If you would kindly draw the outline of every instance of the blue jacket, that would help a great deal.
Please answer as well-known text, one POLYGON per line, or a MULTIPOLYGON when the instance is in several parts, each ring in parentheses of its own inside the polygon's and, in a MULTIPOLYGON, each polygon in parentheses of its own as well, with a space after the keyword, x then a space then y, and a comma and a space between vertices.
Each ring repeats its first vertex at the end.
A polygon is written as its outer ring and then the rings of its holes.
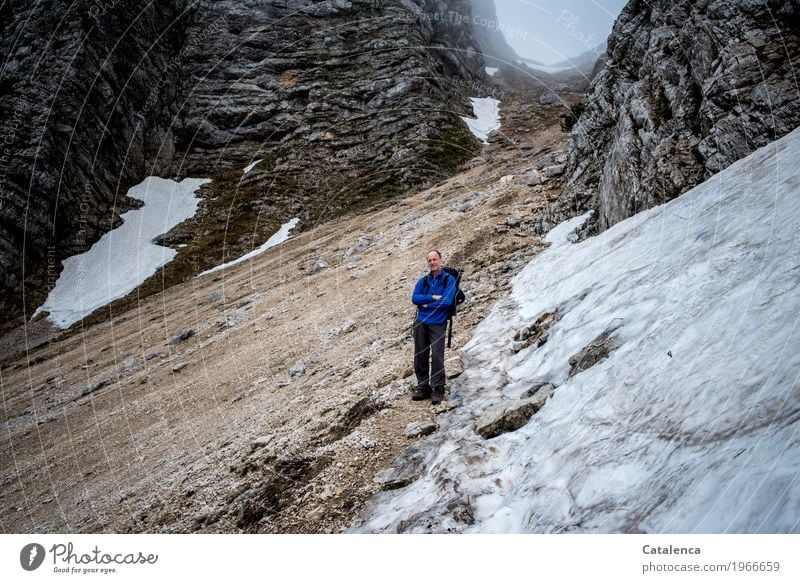
POLYGON ((430 273, 418 280, 412 295, 412 303, 419 307, 416 321, 432 325, 442 324, 447 321, 449 308, 454 302, 456 290, 456 282, 454 277, 447 274, 442 270, 437 278, 430 273), (432 295, 438 295, 442 296, 440 300, 434 301, 432 295), (427 293, 425 293, 425 282, 426 278, 428 280, 427 293), (445 286, 445 276, 447 281, 445 286))

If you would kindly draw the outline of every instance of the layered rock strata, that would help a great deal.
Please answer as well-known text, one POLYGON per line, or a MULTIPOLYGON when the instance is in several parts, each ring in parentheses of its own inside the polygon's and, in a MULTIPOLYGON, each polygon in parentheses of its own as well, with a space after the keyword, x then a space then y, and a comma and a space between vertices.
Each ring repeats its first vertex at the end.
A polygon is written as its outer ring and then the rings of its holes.
POLYGON ((608 62, 593 84, 585 109, 572 131, 569 143, 566 188, 543 225, 543 230, 590 207, 597 210, 597 227, 602 230, 636 213, 676 197, 752 151, 788 133, 800 123, 800 104, 797 71, 800 67, 800 5, 789 0, 769 2, 731 1, 645 1, 631 0, 623 10, 608 41, 608 62))
POLYGON ((4 137, 0 171, 0 310, 6 323, 32 311, 43 300, 60 272, 60 260, 85 249, 118 222, 119 214, 136 204, 125 196, 126 190, 147 174, 159 171, 151 162, 158 158, 159 144, 172 142, 164 139, 167 123, 142 124, 147 118, 169 120, 173 109, 169 102, 152 107, 147 115, 141 113, 152 88, 159 85, 164 93, 174 94, 175 78, 168 69, 180 51, 180 32, 184 24, 183 1, 169 0, 143 8, 122 2, 104 4, 13 0, 5 3, 0 20, 0 51, 5 65, 0 73, 0 130, 4 137))

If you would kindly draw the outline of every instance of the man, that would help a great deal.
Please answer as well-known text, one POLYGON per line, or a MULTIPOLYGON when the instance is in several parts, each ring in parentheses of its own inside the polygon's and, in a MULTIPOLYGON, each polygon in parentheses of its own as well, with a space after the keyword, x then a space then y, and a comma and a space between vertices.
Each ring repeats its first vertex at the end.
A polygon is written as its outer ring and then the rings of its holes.
POLYGON ((445 337, 449 308, 455 300, 456 288, 455 278, 442 271, 442 259, 439 250, 433 249, 427 253, 427 262, 431 273, 418 280, 412 295, 412 303, 419 308, 413 327, 414 343, 414 367, 418 385, 412 394, 412 400, 418 401, 430 398, 433 405, 439 404, 444 398, 445 380, 444 359, 445 337))

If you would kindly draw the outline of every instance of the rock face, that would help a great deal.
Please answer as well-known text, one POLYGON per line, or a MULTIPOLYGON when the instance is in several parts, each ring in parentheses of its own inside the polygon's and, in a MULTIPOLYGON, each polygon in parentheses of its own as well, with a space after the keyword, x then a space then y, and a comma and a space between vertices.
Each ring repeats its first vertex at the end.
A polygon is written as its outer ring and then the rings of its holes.
MULTIPOLYGON (((494 0, 472 0, 472 21, 476 39, 488 65, 516 64, 518 57, 514 50, 508 44, 498 21, 494 0)), ((518 32, 508 27, 504 30, 510 33, 518 32)))
POLYGON ((606 331, 596 338, 576 354, 570 357, 569 362, 570 366, 569 377, 571 377, 590 368, 599 362, 607 358, 611 352, 618 347, 619 341, 612 336, 610 332, 606 331))
POLYGON ((471 16, 470 0, 312 0, 251 2, 167 0, 144 7, 122 2, 96 2, 74 7, 65 2, 51 2, 46 9, 29 0, 14 0, 0 18, 0 45, 8 59, 0 81, 0 122, 6 138, 2 161, 3 206, 0 212, 0 309, 15 319, 32 312, 44 299, 60 272, 60 260, 86 249, 118 221, 119 214, 136 203, 124 196, 128 188, 149 174, 213 177, 195 221, 163 239, 173 245, 183 244, 176 261, 182 271, 163 275, 170 284, 260 244, 285 220, 296 215, 306 227, 333 215, 382 201, 421 183, 442 178, 479 147, 458 116, 471 114, 466 96, 482 83, 484 63, 470 18, 455 20, 435 17, 452 12, 471 16), (241 168, 257 159, 263 160, 244 176, 241 168))
POLYGON ((437 156, 460 156, 434 144, 444 138, 449 147, 469 144, 468 136, 453 121, 453 112, 444 105, 456 96, 452 79, 478 79, 482 62, 470 27, 432 17, 458 6, 469 14, 469 3, 431 0, 388 2, 338 0, 334 2, 264 2, 243 8, 239 2, 202 2, 189 32, 198 38, 214 23, 218 28, 195 45, 188 44, 184 72, 185 111, 176 120, 177 150, 187 154, 183 171, 198 173, 240 167, 254 159, 263 159, 248 176, 247 185, 272 190, 271 204, 280 197, 293 202, 291 211, 302 213, 319 198, 328 208, 351 205, 419 181, 420 166, 443 167, 437 156), (208 157, 208 150, 225 151, 222 159, 208 157), (319 197, 319 190, 328 190, 329 197, 319 197))
POLYGON ((800 102, 794 73, 800 65, 800 40, 797 33, 800 19, 800 4, 790 0, 772 2, 659 0, 647 2, 631 0, 622 11, 609 38, 607 64, 595 81, 584 112, 571 132, 565 191, 551 212, 550 226, 589 208, 597 209, 597 227, 602 230, 636 213, 676 197, 752 151, 788 133, 800 123, 800 102))
POLYGON ((168 0, 143 7, 133 3, 115 2, 112 13, 97 3, 74 4, 56 0, 45 5, 27 0, 13 0, 4 5, 0 19, 0 50, 6 65, 0 73, 0 130, 5 138, 0 158, 0 312, 5 318, 22 316, 22 292, 25 287, 27 314, 43 300, 60 272, 60 260, 83 250, 118 222, 119 214, 136 204, 124 194, 146 174, 158 172, 147 162, 160 158, 159 146, 168 132, 171 104, 153 103, 149 112, 141 113, 153 87, 160 86, 164 94, 173 94, 175 77, 167 72, 179 49, 182 1, 168 0), (142 126, 147 117, 159 118, 167 123, 142 126))

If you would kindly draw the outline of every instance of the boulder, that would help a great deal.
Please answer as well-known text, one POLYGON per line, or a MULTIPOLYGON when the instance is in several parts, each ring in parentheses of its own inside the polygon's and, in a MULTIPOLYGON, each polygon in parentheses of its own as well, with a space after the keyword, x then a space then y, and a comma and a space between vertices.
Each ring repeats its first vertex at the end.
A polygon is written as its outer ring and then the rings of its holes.
POLYGON ((549 331, 558 320, 559 316, 557 311, 541 313, 535 322, 517 331, 513 337, 512 352, 517 353, 525 349, 534 344, 538 347, 546 343, 548 339, 549 331))
POLYGON ((475 428, 476 432, 484 438, 489 439, 505 433, 515 431, 526 424, 535 413, 543 406, 547 399, 552 395, 552 391, 538 391, 533 397, 512 401, 504 402, 489 408, 476 423, 475 428))
POLYGON ((516 177, 516 183, 526 186, 536 186, 542 184, 543 180, 541 175, 538 171, 534 169, 527 172, 526 173, 516 177))
POLYGON ((555 165, 548 166, 542 169, 541 174, 547 179, 551 179, 560 176, 564 174, 565 168, 565 164, 553 164, 555 165))
POLYGON ((569 375, 571 377, 590 368, 599 362, 608 357, 611 351, 617 347, 617 341, 611 336, 610 332, 604 332, 596 338, 582 349, 576 354, 569 358, 569 363, 571 367, 569 375))
POLYGON ((194 336, 195 332, 192 328, 187 330, 183 331, 178 334, 170 340, 169 345, 176 345, 194 336))
POLYGON ((302 361, 298 361, 289 369, 289 374, 291 378, 299 377, 305 374, 306 370, 305 365, 302 361))
POLYGON ((252 448, 255 449, 265 447, 271 443, 273 439, 273 435, 267 435, 265 436, 261 436, 254 439, 251 443, 252 448))
POLYGON ((422 475, 424 468, 424 462, 426 449, 419 444, 414 444, 399 457, 393 461, 391 467, 380 473, 374 478, 374 482, 380 485, 382 490, 391 490, 405 487, 413 482, 422 475))
POLYGON ((437 428, 435 422, 431 421, 420 421, 414 422, 408 424, 405 429, 404 434, 407 438, 411 439, 428 435, 436 431, 437 428))

